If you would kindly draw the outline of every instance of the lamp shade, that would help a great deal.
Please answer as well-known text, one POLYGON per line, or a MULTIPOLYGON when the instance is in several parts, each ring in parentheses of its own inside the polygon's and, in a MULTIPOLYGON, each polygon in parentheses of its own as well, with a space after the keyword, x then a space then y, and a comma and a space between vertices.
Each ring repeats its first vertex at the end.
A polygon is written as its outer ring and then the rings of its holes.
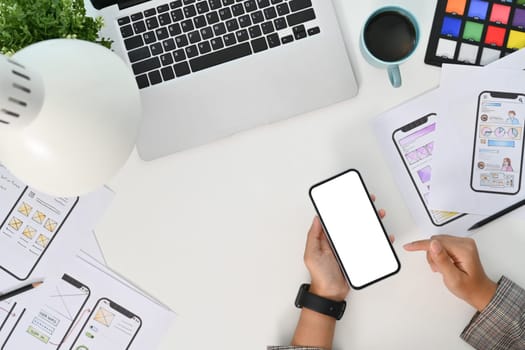
POLYGON ((4 59, 0 69, 0 162, 24 182, 41 191, 58 196, 76 196, 92 191, 110 179, 126 161, 134 147, 140 122, 141 110, 139 91, 131 71, 117 55, 100 45, 80 40, 59 39, 40 42, 18 52, 10 59, 4 59))

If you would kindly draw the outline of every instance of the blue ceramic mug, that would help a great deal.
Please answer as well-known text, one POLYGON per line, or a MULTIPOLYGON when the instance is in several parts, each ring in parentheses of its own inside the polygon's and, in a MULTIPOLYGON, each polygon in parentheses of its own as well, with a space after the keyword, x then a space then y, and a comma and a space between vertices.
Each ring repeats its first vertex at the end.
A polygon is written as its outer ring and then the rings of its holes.
POLYGON ((418 44, 420 35, 417 21, 413 15, 408 11, 397 6, 388 6, 379 9, 372 13, 366 21, 360 36, 360 45, 361 51, 365 59, 372 65, 381 68, 387 68, 390 81, 393 87, 401 87, 402 81, 399 66, 411 57, 415 50, 418 44))

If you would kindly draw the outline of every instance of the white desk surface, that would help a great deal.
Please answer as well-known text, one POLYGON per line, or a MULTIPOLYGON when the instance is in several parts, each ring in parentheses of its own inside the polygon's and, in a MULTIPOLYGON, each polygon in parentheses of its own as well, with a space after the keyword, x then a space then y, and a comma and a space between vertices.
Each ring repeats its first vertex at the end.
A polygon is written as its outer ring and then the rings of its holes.
MULTIPOLYGON (((412 220, 395 185, 369 124, 374 116, 437 85, 441 70, 423 63, 436 1, 397 1, 412 11, 420 21, 422 38, 414 57, 402 67, 403 86, 399 90, 391 87, 385 71, 371 67, 363 60, 358 48, 359 33, 366 16, 389 1, 353 1, 335 0, 354 69, 360 84, 360 94, 351 100, 289 120, 248 131, 217 142, 151 162, 142 162, 135 152, 120 173, 109 184, 116 192, 115 200, 96 231, 109 265, 165 302, 179 314, 176 322, 160 349, 265 349, 266 344, 289 344, 300 312, 292 305, 299 285, 309 279, 302 259, 306 234, 314 214, 306 192, 311 184, 351 167, 360 169, 368 186, 378 197, 378 206, 387 209, 386 228, 397 237, 395 246, 402 264, 401 273, 363 291, 351 292, 345 317, 338 325, 334 349, 470 349, 458 336, 473 314, 473 309, 450 294, 442 284, 440 275, 431 273, 423 253, 406 254, 401 247, 402 243, 422 237, 412 220)), ((506 217, 482 229, 475 236, 487 273, 496 280, 503 273, 525 286, 521 246, 525 246, 525 235, 519 230, 522 222, 506 217)))

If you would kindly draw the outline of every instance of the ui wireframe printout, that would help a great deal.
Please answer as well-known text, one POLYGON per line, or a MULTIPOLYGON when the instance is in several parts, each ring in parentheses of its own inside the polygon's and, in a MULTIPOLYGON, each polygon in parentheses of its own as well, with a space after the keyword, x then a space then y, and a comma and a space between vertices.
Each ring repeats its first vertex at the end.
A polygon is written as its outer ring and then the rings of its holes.
POLYGON ((471 186, 474 191, 507 194, 515 194, 519 192, 521 185, 523 153, 523 135, 525 119, 525 95, 513 93, 484 91, 479 95, 478 108, 476 119, 476 131, 475 135, 471 177, 471 186))
POLYGON ((442 226, 464 215, 464 214, 455 212, 430 209, 428 205, 431 188, 432 160, 434 149, 434 142, 437 118, 437 114, 429 114, 398 129, 393 132, 393 140, 400 156, 411 179, 413 184, 416 188, 419 196, 432 223, 436 226, 442 226))

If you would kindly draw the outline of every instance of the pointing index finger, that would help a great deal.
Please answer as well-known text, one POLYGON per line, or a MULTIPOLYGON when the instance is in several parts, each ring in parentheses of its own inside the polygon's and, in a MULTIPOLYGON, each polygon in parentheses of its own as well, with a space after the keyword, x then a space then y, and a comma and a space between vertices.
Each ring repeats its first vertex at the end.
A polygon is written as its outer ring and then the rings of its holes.
POLYGON ((416 241, 406 244, 403 246, 405 250, 410 251, 428 251, 430 248, 430 239, 425 239, 427 240, 420 240, 416 241))

